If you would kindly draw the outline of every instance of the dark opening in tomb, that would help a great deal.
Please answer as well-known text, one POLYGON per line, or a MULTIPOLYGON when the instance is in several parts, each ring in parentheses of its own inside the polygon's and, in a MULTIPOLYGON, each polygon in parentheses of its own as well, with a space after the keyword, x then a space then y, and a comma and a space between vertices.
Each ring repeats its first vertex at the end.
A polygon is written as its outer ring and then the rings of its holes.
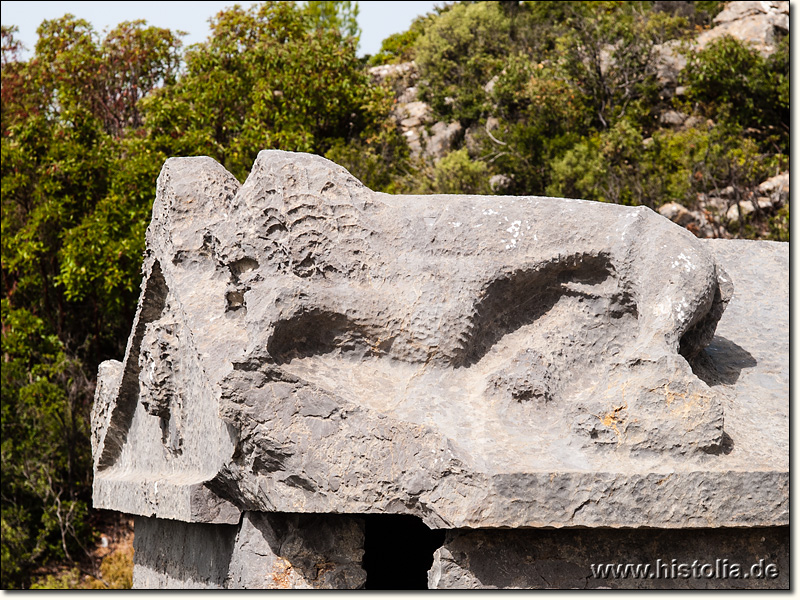
POLYGON ((409 515, 385 515, 373 514, 361 516, 365 522, 365 536, 363 566, 367 575, 365 589, 379 590, 427 589, 427 573, 433 562, 433 552, 444 544, 445 532, 442 530, 432 530, 425 525, 420 518, 409 515))

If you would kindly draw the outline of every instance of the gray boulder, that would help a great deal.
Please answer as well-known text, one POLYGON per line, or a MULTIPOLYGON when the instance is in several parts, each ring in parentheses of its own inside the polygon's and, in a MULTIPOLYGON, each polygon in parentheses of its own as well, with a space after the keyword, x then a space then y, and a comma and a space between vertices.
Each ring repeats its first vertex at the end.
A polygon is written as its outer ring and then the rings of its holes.
POLYGON ((416 85, 419 75, 415 61, 402 63, 375 66, 369 69, 370 76, 376 84, 388 85, 393 89, 396 99, 396 104, 393 110, 393 116, 408 145, 412 157, 428 160, 433 162, 446 156, 460 138, 463 127, 457 122, 435 121, 430 105, 417 99, 417 89, 416 85))
MULTIPOLYGON (((101 365, 93 418, 95 507, 193 523, 239 523, 243 512, 412 514, 433 528, 488 527, 665 527, 772 525, 788 523, 788 469, 784 455, 770 446, 784 444, 783 420, 771 421, 768 436, 758 448, 743 441, 757 433, 728 426, 752 409, 696 375, 693 364, 702 358, 733 291, 731 279, 700 240, 647 208, 538 197, 456 196, 394 196, 371 192, 342 168, 317 156, 264 150, 243 186, 211 158, 168 159, 160 175, 144 259, 142 292, 124 360, 101 365)), ((758 401, 774 404, 773 390, 758 401)))

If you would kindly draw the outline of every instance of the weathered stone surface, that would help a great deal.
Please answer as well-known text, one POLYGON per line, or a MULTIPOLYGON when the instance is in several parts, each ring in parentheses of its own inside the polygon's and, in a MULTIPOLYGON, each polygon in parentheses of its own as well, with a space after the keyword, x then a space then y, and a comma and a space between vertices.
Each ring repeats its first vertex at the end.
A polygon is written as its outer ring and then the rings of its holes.
POLYGON ((416 64, 412 61, 402 63, 381 65, 370 67, 369 72, 374 81, 378 82, 382 82, 388 78, 400 78, 411 75, 416 77, 416 64))
POLYGON ((178 521, 137 516, 134 520, 134 555, 133 588, 138 589, 223 589, 227 575, 237 529, 235 525, 219 525, 199 523, 190 524, 178 521))
POLYGON ((422 138, 424 142, 425 152, 428 156, 439 158, 443 157, 453 148, 463 129, 460 123, 455 121, 448 123, 439 120, 430 127, 430 132, 426 131, 422 132, 422 138))
POLYGON ((687 208, 680 204, 675 202, 669 202, 661 206, 658 210, 659 214, 684 227, 688 224, 693 221, 694 217, 690 211, 687 208))
MULTIPOLYGON (((693 362, 694 372, 725 397, 726 412, 725 429, 730 438, 727 449, 729 458, 738 454, 751 457, 750 468, 753 472, 765 467, 788 472, 789 444, 789 244, 746 240, 704 240, 704 244, 737 283, 734 296, 719 324, 713 341, 693 362)), ((739 491, 744 495, 757 495, 761 491, 754 482, 739 491)))
POLYGON ((171 520, 137 517, 135 521, 135 562, 133 582, 134 588, 142 589, 358 589, 364 586, 366 575, 361 566, 364 544, 363 525, 356 519, 344 516, 244 513, 240 525, 190 524, 171 520))
POLYGON ((696 236, 700 238, 714 238, 719 237, 724 230, 719 223, 719 218, 714 216, 707 208, 705 204, 701 203, 701 209, 692 211, 688 210, 685 206, 675 202, 670 202, 659 207, 658 212, 663 216, 692 232, 696 236))
POLYGON ((333 515, 299 515, 246 513, 235 541, 226 587, 240 589, 358 589, 364 586, 366 574, 361 565, 364 545, 364 528, 356 519, 333 515))
POLYGON ((780 206, 788 202, 790 189, 789 171, 785 171, 774 176, 766 180, 759 185, 758 191, 769 198, 774 206, 780 206))
POLYGON ((490 188, 494 192, 498 192, 507 189, 513 182, 512 177, 502 174, 498 174, 492 176, 489 181, 490 188))
POLYGON ((434 553, 434 563, 428 575, 429 588, 434 589, 711 589, 789 589, 789 527, 742 529, 702 529, 691 532, 653 529, 625 530, 591 529, 543 530, 465 530, 448 532, 444 545, 434 553), (639 578, 630 569, 627 576, 614 576, 600 569, 599 565, 639 568, 639 578))
POLYGON ((659 120, 661 124, 676 127, 682 125, 688 119, 689 115, 673 110, 669 110, 664 112, 660 115, 659 120))
POLYGON ((727 3, 726 8, 714 18, 715 27, 699 35, 697 39, 698 48, 704 48, 712 41, 726 35, 730 36, 747 43, 765 55, 772 54, 780 37, 789 33, 789 0, 773 1, 759 0, 751 1, 734 1, 727 3))
POLYGON ((752 247, 768 263, 757 276, 743 257, 730 264, 724 247, 710 246, 647 208, 538 197, 389 196, 368 190, 343 169, 319 157, 264 150, 244 186, 209 158, 169 159, 162 172, 147 238, 142 296, 124 361, 101 367, 93 425, 96 450, 95 505, 134 514, 194 522, 238 523, 240 511, 308 513, 405 513, 419 516, 431 527, 705 527, 786 525, 788 510, 788 372, 755 370, 744 387, 725 373, 749 368, 744 353, 779 366, 788 362, 788 327, 763 347, 761 322, 749 338, 713 336, 730 296, 749 310, 763 277, 779 288, 787 279, 780 266, 787 245, 752 247), (727 351, 735 366, 716 361, 727 351))
POLYGON ((745 200, 734 204, 729 208, 726 214, 726 218, 730 221, 735 222, 744 217, 751 214, 755 211, 755 207, 753 201, 745 200))

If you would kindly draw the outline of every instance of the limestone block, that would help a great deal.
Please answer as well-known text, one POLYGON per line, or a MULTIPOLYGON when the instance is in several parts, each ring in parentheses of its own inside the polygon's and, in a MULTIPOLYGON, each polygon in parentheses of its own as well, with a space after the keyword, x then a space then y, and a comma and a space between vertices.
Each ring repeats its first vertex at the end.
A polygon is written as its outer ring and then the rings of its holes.
POLYGON ((659 214, 682 226, 685 226, 694 220, 692 213, 684 206, 676 202, 667 202, 658 209, 659 214))
POLYGON ((689 534, 673 530, 629 530, 579 529, 557 530, 464 530, 448 532, 443 546, 435 552, 433 565, 428 574, 429 588, 434 589, 789 589, 789 527, 743 529, 700 529, 689 534))
POLYGON ((229 589, 360 589, 366 581, 366 574, 361 565, 363 556, 364 538, 363 526, 356 519, 330 515, 297 515, 254 513, 246 513, 236 538, 225 585, 229 589))
POLYGON ((669 126, 677 127, 684 124, 684 122, 688 119, 689 115, 673 110, 669 110, 661 113, 659 120, 661 124, 669 126))
POLYGON ((133 588, 138 589, 223 589, 232 553, 237 529, 236 525, 192 524, 178 521, 137 516, 134 521, 134 557, 133 588))
POLYGON ((752 214, 755 210, 755 206, 753 202, 749 200, 743 200, 735 204, 731 205, 726 214, 726 217, 729 221, 736 222, 742 217, 752 214))
POLYGON ((361 566, 364 543, 363 526, 358 520, 345 516, 248 513, 243 514, 240 525, 205 524, 141 517, 135 518, 135 560, 133 584, 136 589, 357 589, 363 587, 367 576, 361 566))
MULTIPOLYGON (((95 506, 138 515, 196 523, 239 524, 242 512, 410 514, 434 528, 573 527, 645 527, 674 528, 788 525, 788 328, 762 346, 763 321, 749 335, 720 338, 717 325, 731 299, 747 304, 766 273, 774 276, 773 310, 782 311, 784 271, 749 272, 748 256, 731 263, 723 247, 710 246, 648 208, 539 197, 457 196, 394 196, 371 192, 342 168, 318 156, 264 150, 243 186, 209 157, 168 159, 159 178, 144 259, 142 293, 124 359, 101 367, 93 422, 95 506), (748 357, 762 347, 777 371, 752 370, 748 357)), ((771 265, 783 260, 784 245, 751 247, 771 265)))

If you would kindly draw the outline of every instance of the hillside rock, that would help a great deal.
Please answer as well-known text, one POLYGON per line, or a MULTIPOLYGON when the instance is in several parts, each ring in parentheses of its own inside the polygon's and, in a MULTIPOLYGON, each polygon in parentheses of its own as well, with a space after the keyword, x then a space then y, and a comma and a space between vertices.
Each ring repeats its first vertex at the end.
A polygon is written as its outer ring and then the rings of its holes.
POLYGON ((688 120, 689 116, 683 113, 673 110, 669 110, 662 113, 659 118, 661 124, 674 127, 678 127, 684 124, 688 120))
MULTIPOLYGON (((723 11, 714 18, 714 27, 699 34, 690 44, 689 52, 697 52, 705 48, 713 41, 725 35, 729 35, 748 44, 766 56, 773 54, 780 37, 789 33, 789 0, 769 1, 733 1, 728 3, 723 11)), ((679 74, 687 64, 687 57, 681 50, 681 44, 677 41, 669 41, 656 48, 659 54, 658 77, 667 94, 677 93, 676 87, 679 74)))
POLYGON ((698 194, 698 210, 690 210, 677 202, 670 202, 659 207, 658 213, 675 223, 686 228, 700 238, 725 238, 729 236, 724 224, 731 225, 758 211, 767 216, 772 215, 789 200, 789 172, 786 171, 764 181, 753 190, 743 190, 728 186, 712 194, 698 194))
POLYGON ((382 82, 388 79, 396 79, 400 77, 411 77, 416 79, 416 66, 414 61, 401 63, 381 65, 369 68, 369 74, 377 81, 382 82))
POLYGON ((789 8, 790 4, 789 0, 777 1, 758 0, 754 1, 733 1, 728 3, 723 11, 714 18, 715 27, 700 34, 696 41, 698 49, 704 48, 712 41, 725 35, 729 35, 750 45, 766 56, 772 54, 780 37, 789 33, 789 8))
POLYGON ((788 202, 790 189, 789 182, 789 171, 785 171, 777 175, 766 180, 759 185, 758 190, 761 195, 769 198, 773 207, 779 207, 788 202))
POLYGON ((674 202, 670 202, 659 207, 658 213, 675 223, 687 229, 699 238, 711 238, 724 237, 724 228, 720 227, 719 219, 715 218, 713 214, 703 208, 699 210, 691 211, 679 203, 674 202))
POLYGON ((457 122, 434 121, 431 106, 417 99, 417 89, 415 84, 418 78, 418 73, 415 62, 377 66, 370 68, 369 72, 374 81, 390 85, 395 90, 396 102, 393 115, 408 144, 412 157, 422 157, 435 161, 447 155, 462 135, 462 126, 457 122))

